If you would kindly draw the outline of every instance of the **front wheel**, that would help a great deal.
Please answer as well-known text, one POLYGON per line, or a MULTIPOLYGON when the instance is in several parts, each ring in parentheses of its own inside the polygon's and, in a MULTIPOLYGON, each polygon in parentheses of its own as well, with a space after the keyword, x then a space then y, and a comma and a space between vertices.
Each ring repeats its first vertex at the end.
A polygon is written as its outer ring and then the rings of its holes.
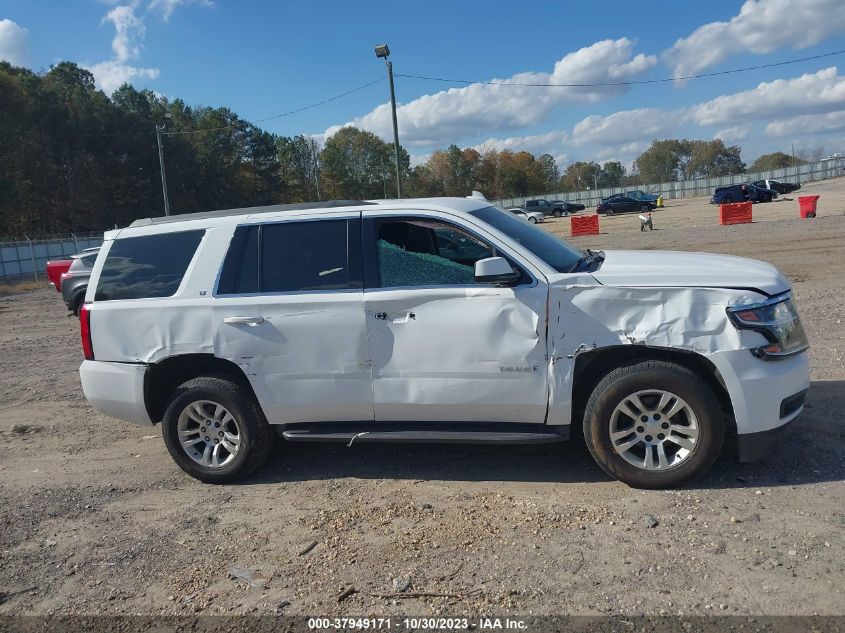
POLYGON ((226 378, 205 376, 187 381, 177 388, 168 405, 162 423, 163 438, 170 455, 181 469, 193 477, 207 483, 229 483, 246 477, 265 461, 273 447, 275 436, 252 395, 242 386, 226 378))
POLYGON ((537 223, 537 219, 533 217, 529 217, 528 219, 529 223, 535 224, 537 223))
POLYGON ((644 213, 649 212, 651 209, 649 205, 644 204, 644 205, 641 206, 640 211, 644 213))
POLYGON ((682 366, 664 361, 647 361, 624 366, 612 371, 601 380, 589 398, 583 423, 585 441, 592 455, 605 472, 632 487, 658 489, 676 486, 704 473, 710 468, 720 452, 724 436, 724 422, 716 396, 697 374, 682 366))
POLYGON ((556 218, 560 218, 562 215, 562 213, 560 209, 555 209, 553 212, 553 216, 556 218))
POLYGON ((613 216, 614 214, 614 213, 613 209, 608 209, 605 211, 605 215, 608 216, 613 216))

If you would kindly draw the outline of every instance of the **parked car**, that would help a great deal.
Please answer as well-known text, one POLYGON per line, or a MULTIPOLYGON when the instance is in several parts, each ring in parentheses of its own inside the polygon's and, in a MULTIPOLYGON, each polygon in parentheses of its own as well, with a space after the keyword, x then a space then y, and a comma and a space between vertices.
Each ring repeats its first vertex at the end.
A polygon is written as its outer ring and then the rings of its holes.
POLYGON ((798 183, 784 183, 779 181, 766 179, 767 180, 762 180, 754 181, 752 184, 758 187, 772 190, 780 194, 788 194, 800 189, 801 185, 798 183))
POLYGON ((543 213, 535 211, 526 211, 522 208, 518 207, 514 207, 506 209, 510 212, 528 222, 533 224, 540 223, 545 221, 545 217, 543 213))
POLYGON ((607 216, 611 216, 617 213, 638 212, 645 213, 651 211, 656 208, 656 202, 653 201, 639 200, 625 196, 609 198, 600 202, 596 209, 596 213, 602 213, 607 216))
POLYGON ((547 216, 551 215, 555 217, 560 217, 568 214, 569 212, 564 204, 557 202, 551 202, 541 199, 535 200, 527 200, 523 209, 527 212, 540 212, 547 216))
POLYGON ((652 202, 656 202, 660 194, 649 194, 641 190, 634 190, 624 193, 620 193, 605 197, 600 200, 602 202, 620 197, 628 197, 639 201, 652 202))
POLYGON ((81 252, 64 259, 56 260, 50 260, 46 262, 46 274, 49 284, 55 288, 61 294, 62 280, 62 274, 68 271, 75 259, 87 253, 96 253, 100 247, 91 247, 82 250, 81 252))
POLYGON ((98 248, 94 248, 75 256, 68 270, 61 275, 61 285, 62 297, 69 311, 78 317, 79 309, 84 300, 92 268, 97 256, 98 248))
POLYGON ((579 203, 575 203, 567 201, 554 201, 550 204, 556 205, 560 205, 564 211, 564 215, 577 213, 576 212, 585 210, 585 205, 579 203))
POLYGON ((205 482, 229 482, 246 476, 266 459, 278 434, 289 442, 402 442, 539 443, 566 440, 573 425, 583 426, 587 447, 606 473, 631 485, 648 488, 672 487, 706 471, 718 456, 727 426, 737 432, 739 458, 749 461, 774 449, 780 429, 800 414, 809 384, 808 346, 787 279, 770 264, 726 255, 648 251, 583 251, 481 199, 443 198, 426 200, 342 201, 239 209, 135 221, 129 228, 108 231, 94 266, 80 318, 84 362, 79 369, 84 393, 98 412, 146 425, 160 424, 168 452, 184 471, 205 482))
POLYGON ((778 196, 777 192, 769 189, 762 188, 750 183, 725 186, 716 188, 713 196, 710 201, 711 204, 723 204, 749 201, 754 202, 770 202, 778 196))
POLYGON ((61 292, 61 277, 63 273, 67 272, 74 260, 71 257, 66 259, 52 260, 46 261, 46 274, 49 284, 55 288, 57 292, 61 292))

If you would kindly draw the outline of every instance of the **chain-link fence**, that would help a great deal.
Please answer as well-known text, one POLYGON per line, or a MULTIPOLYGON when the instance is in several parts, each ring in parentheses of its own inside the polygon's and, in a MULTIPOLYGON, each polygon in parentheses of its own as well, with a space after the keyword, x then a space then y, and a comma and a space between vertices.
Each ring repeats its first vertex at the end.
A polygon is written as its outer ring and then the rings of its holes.
POLYGON ((0 279, 7 280, 16 280, 29 279, 46 282, 46 264, 48 260, 65 259, 87 248, 99 246, 103 243, 102 233, 84 235, 72 235, 61 237, 34 239, 27 238, 23 241, 5 242, 0 242, 0 279))
POLYGON ((636 190, 662 195, 664 199, 671 199, 704 196, 711 196, 716 187, 767 179, 802 183, 832 178, 845 175, 845 157, 834 157, 803 165, 760 172, 739 174, 731 176, 680 181, 648 185, 630 185, 623 187, 607 188, 565 193, 542 193, 521 197, 496 200, 494 204, 503 208, 524 206, 526 200, 535 199, 562 200, 583 204, 588 207, 597 205, 601 199, 610 195, 636 190))

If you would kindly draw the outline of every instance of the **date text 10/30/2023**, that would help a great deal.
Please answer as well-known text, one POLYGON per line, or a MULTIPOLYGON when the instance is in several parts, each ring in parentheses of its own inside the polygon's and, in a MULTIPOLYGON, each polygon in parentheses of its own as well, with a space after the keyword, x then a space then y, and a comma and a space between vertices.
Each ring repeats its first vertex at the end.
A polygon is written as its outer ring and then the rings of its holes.
POLYGON ((445 617, 403 617, 399 618, 383 617, 356 617, 322 618, 308 618, 307 625, 310 630, 320 631, 341 630, 423 630, 439 631, 460 630, 482 630, 489 631, 504 630, 523 631, 527 629, 527 625, 523 620, 508 618, 467 618, 459 617, 455 618, 445 617))

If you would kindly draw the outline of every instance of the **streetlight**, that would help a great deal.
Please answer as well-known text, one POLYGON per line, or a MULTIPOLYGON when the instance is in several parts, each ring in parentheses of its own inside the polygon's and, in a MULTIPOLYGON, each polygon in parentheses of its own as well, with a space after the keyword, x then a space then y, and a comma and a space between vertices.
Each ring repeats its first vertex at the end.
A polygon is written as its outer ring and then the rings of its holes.
MULTIPOLYGON (((169 207, 169 203, 166 180, 161 134, 165 128, 165 124, 156 124, 156 133, 158 148, 162 186, 164 203, 165 215, 170 216, 169 207)), ((170 119, 172 116, 171 112, 164 115, 166 119, 170 119)))
POLYGON ((401 177, 399 143, 394 84, 392 64, 387 58, 391 54, 387 44, 384 44, 375 46, 375 53, 377 57, 385 59, 389 81, 391 102, 395 157, 397 186, 397 197, 402 199, 401 177))

